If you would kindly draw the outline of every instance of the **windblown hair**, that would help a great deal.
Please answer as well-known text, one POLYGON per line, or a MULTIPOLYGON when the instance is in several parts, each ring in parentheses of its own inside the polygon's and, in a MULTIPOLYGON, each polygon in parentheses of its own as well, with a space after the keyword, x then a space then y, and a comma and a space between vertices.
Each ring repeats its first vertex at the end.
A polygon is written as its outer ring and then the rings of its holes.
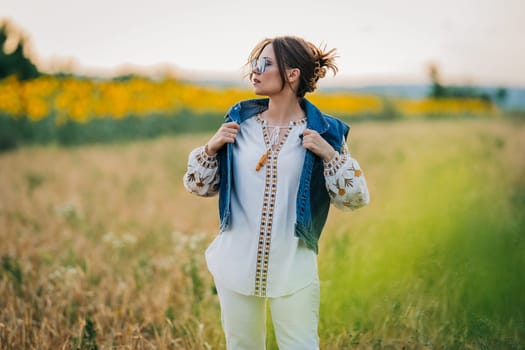
POLYGON ((280 74, 283 90, 287 81, 285 71, 288 68, 298 68, 300 71, 300 79, 295 96, 302 98, 306 93, 315 91, 317 88, 317 81, 325 76, 328 69, 332 70, 334 76, 338 72, 338 68, 335 63, 336 53, 336 48, 326 51, 326 47, 320 48, 310 42, 295 36, 280 36, 282 37, 267 38, 258 43, 249 55, 247 64, 249 65, 252 60, 259 57, 264 48, 268 45, 272 44, 280 74))

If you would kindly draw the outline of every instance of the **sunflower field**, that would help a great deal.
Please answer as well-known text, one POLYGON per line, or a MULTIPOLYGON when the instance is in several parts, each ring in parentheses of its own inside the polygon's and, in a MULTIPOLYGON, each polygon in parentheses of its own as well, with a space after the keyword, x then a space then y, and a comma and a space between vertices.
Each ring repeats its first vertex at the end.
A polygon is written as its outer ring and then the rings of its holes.
MULTIPOLYGON (((107 79, 52 75, 43 75, 37 78, 23 81, 13 76, 0 80, 0 149, 9 149, 21 144, 37 144, 53 142, 66 145, 84 143, 146 138, 171 133, 210 131, 216 128, 231 105, 241 100, 255 97, 250 89, 238 87, 213 87, 182 81, 172 77, 158 79, 136 76, 131 76, 119 79, 107 79)), ((475 99, 411 99, 387 98, 376 95, 345 92, 319 92, 307 97, 324 112, 348 121, 430 117, 437 116, 495 116, 499 114, 497 107, 492 102, 475 99)))

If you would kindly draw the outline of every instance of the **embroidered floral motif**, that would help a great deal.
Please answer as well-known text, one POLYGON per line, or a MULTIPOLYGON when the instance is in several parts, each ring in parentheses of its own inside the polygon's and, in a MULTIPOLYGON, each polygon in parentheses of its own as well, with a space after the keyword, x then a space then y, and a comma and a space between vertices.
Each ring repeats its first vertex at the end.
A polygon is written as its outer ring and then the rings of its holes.
POLYGON ((347 187, 353 187, 353 178, 345 178, 344 181, 344 186, 347 187))
POLYGON ((212 196, 218 193, 220 180, 218 169, 218 161, 217 156, 209 156, 204 150, 203 146, 192 151, 190 154, 187 171, 184 177, 184 187, 190 192, 200 196, 207 197, 212 196))
POLYGON ((187 173, 186 180, 191 183, 196 181, 196 174, 194 173, 189 173, 188 175, 187 173))
POLYGON ((324 161, 324 170, 326 187, 332 203, 337 207, 341 209, 355 210, 367 204, 369 200, 369 196, 364 177, 362 175, 363 173, 356 161, 350 157, 346 143, 345 141, 341 149, 341 153, 337 153, 330 161, 324 161))

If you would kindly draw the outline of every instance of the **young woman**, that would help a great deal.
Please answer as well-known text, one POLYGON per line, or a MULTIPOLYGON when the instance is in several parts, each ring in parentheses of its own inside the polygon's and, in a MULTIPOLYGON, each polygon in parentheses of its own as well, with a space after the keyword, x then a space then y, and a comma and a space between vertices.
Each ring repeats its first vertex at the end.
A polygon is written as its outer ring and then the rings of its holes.
POLYGON ((250 78, 256 95, 268 97, 239 102, 228 111, 225 122, 208 142, 190 153, 184 183, 187 190, 201 196, 219 195, 220 232, 206 251, 206 262, 215 282, 221 307, 222 323, 228 349, 264 349, 266 336, 266 302, 270 307, 276 338, 280 349, 319 349, 318 331, 319 285, 317 262, 318 240, 327 217, 330 203, 344 210, 352 210, 366 205, 369 201, 367 185, 359 164, 350 156, 346 143, 349 127, 337 119, 322 113, 304 97, 306 93, 313 92, 319 79, 325 76, 327 69, 338 72, 334 61, 335 49, 326 52, 301 38, 285 36, 262 40, 252 51, 248 61, 251 66, 250 78))

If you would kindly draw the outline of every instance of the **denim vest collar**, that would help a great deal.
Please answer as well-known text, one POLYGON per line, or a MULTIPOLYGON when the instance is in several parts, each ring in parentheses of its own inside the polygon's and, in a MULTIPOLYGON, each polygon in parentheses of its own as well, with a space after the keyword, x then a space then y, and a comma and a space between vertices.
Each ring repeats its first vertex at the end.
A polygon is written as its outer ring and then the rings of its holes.
MULTIPOLYGON (((261 113, 268 108, 269 100, 268 98, 263 98, 259 99, 255 99, 242 101, 230 108, 226 117, 240 124, 241 123, 259 113, 261 113)), ((318 108, 306 99, 302 99, 300 103, 302 108, 305 112, 307 120, 307 128, 314 130, 322 134, 328 131, 329 125, 318 108)))

